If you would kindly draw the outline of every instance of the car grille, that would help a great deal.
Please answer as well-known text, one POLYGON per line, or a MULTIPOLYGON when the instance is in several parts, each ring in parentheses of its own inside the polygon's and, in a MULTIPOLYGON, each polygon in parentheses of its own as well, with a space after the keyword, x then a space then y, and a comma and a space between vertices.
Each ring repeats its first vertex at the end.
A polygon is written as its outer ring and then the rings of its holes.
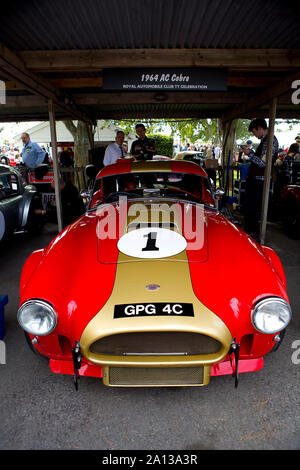
POLYGON ((189 367, 165 368, 123 367, 109 367, 108 378, 108 384, 112 386, 179 386, 202 385, 204 376, 203 367, 189 367))
POLYGON ((115 356, 124 356, 128 355, 132 356, 170 355, 178 356, 185 355, 198 355, 213 354, 219 352, 222 346, 219 341, 206 335, 196 333, 184 332, 136 332, 117 334, 101 338, 95 342, 90 347, 90 351, 95 354, 115 356))

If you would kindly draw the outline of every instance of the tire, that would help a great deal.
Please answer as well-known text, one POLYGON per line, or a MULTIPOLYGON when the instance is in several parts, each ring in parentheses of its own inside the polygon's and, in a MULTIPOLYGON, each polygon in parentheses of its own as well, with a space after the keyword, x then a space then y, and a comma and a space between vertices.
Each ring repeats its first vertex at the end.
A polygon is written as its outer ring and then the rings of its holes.
POLYGON ((29 210, 27 221, 27 223, 25 227, 26 231, 32 234, 40 233, 45 223, 45 216, 41 214, 36 214, 35 211, 37 209, 43 210, 43 208, 40 196, 37 193, 32 199, 29 210))

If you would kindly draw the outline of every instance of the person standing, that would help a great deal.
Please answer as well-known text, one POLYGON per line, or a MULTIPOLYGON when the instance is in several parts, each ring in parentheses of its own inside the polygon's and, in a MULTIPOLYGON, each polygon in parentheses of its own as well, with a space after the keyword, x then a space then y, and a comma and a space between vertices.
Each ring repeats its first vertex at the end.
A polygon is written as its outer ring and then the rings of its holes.
POLYGON ((206 158, 208 159, 212 159, 213 156, 211 147, 209 146, 208 145, 206 152, 206 158))
POLYGON ((218 161, 219 163, 219 159, 221 152, 221 147, 217 144, 214 150, 215 156, 215 157, 218 161))
POLYGON ((291 161, 294 162, 299 162, 300 160, 300 149, 298 144, 296 143, 292 143, 294 144, 291 144, 288 150, 286 158, 289 157, 290 157, 291 161))
MULTIPOLYGON (((254 237, 259 236, 259 223, 261 212, 264 181, 264 175, 266 164, 266 158, 268 138, 268 127, 265 119, 257 118, 250 122, 249 131, 257 138, 261 140, 261 141, 255 152, 251 149, 245 147, 241 148, 248 157, 250 165, 246 180, 245 197, 244 211, 245 219, 245 231, 254 237)), ((272 147, 272 162, 274 163, 278 156, 278 149, 279 147, 277 138, 274 135, 272 147)))
POLYGON ((24 132, 21 136, 22 141, 24 145, 21 154, 23 162, 27 168, 36 168, 36 166, 42 163, 45 159, 46 153, 37 143, 31 142, 30 137, 28 133, 24 132))
POLYGON ((71 148, 67 148, 67 150, 65 150, 63 149, 61 153, 59 155, 59 161, 61 166, 67 168, 68 168, 74 165, 74 162, 72 156, 72 150, 71 148))
POLYGON ((146 136, 146 130, 144 124, 136 124, 136 132, 139 138, 132 143, 130 151, 131 155, 135 157, 138 160, 151 160, 156 153, 156 146, 154 140, 150 139, 146 136))
POLYGON ((295 138, 295 143, 298 145, 299 149, 299 153, 300 151, 300 135, 297 135, 295 138))
MULTIPOLYGON (((74 165, 74 162, 71 156, 72 154, 72 150, 70 147, 66 149, 68 150, 63 149, 61 153, 60 151, 59 157, 59 161, 62 168, 69 169, 74 165)), ((72 178, 72 173, 67 171, 62 171, 62 176, 64 181, 67 182, 68 178, 72 178)))
POLYGON ((116 134, 115 141, 114 143, 108 145, 105 151, 103 163, 105 167, 106 166, 116 162, 118 159, 123 158, 126 154, 126 150, 123 144, 125 136, 124 132, 119 130, 116 134))
POLYGON ((252 146, 252 141, 251 140, 247 140, 246 142, 247 146, 247 148, 253 151, 254 151, 253 144, 252 146))

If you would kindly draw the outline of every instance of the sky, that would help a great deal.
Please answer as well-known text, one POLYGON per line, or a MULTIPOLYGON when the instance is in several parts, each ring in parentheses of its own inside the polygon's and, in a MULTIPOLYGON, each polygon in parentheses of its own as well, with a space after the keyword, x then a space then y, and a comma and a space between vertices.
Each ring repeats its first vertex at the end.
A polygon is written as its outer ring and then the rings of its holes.
POLYGON ((0 134, 0 141, 2 144, 4 140, 9 140, 12 144, 14 141, 14 137, 15 135, 27 130, 29 128, 31 128, 40 123, 40 121, 36 122, 24 122, 18 123, 14 122, 6 123, 1 123, 0 121, 0 129, 3 128, 3 130, 0 134))
MULTIPOLYGON (((289 130, 289 125, 285 123, 278 121, 275 126, 275 134, 279 142, 279 146, 285 148, 295 142, 295 137, 300 134, 300 121, 298 121, 298 124, 294 124, 292 130, 289 130)), ((0 135, 0 143, 3 143, 4 140, 8 140, 13 144, 13 137, 18 134, 35 126, 40 123, 40 121, 36 122, 32 122, 12 123, 0 123, 0 128, 4 128, 0 135)), ((260 141, 249 135, 249 137, 255 143, 260 141)))

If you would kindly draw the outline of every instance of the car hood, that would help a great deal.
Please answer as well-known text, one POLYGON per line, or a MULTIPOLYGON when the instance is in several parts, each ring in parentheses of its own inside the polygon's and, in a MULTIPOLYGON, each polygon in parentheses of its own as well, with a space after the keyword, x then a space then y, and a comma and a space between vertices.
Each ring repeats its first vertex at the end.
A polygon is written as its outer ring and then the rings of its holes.
MULTIPOLYGON (((157 302, 188 302, 188 299, 196 305, 198 301, 221 319, 228 326, 233 336, 236 325, 244 322, 246 331, 252 328, 249 312, 254 302, 263 297, 275 295, 287 299, 285 287, 274 267, 260 246, 218 212, 203 208, 198 214, 201 219, 203 235, 199 245, 181 246, 179 251, 168 256, 155 258, 151 257, 139 258, 126 253, 126 243, 120 252, 118 246, 119 241, 130 233, 129 228, 133 221, 129 213, 125 211, 124 219, 117 217, 117 229, 121 226, 120 235, 114 239, 108 238, 99 239, 99 214, 93 211, 84 215, 58 235, 46 249, 37 252, 29 257, 22 272, 21 285, 21 303, 30 298, 41 298, 51 303, 58 313, 58 334, 69 336, 79 339, 82 332, 91 320, 109 303, 109 299, 116 298, 120 304, 150 302, 155 298, 157 302), (158 291, 151 291, 148 286, 159 285, 158 291)), ((181 243, 185 228, 179 225, 176 212, 174 213, 171 242, 175 247, 177 234, 181 243)), ((163 212, 157 228, 164 228, 165 212, 163 212)), ((142 248, 146 248, 149 238, 145 232, 142 248)), ((150 228, 137 225, 136 231, 150 228)), ((143 223, 144 212, 140 220, 134 222, 143 223)), ((186 211, 195 210, 185 206, 186 211)), ((150 239, 150 248, 155 245, 150 239)), ((105 215, 101 211, 100 218, 105 215)), ((158 237, 154 242, 159 243, 158 237)))
POLYGON ((174 200, 164 201, 159 200, 155 202, 135 201, 107 205, 100 207, 97 211, 97 257, 99 262, 105 264, 114 263, 150 261, 154 259, 159 260, 187 261, 187 251, 193 251, 193 261, 204 262, 208 259, 207 216, 203 205, 189 203, 175 202, 174 200))

